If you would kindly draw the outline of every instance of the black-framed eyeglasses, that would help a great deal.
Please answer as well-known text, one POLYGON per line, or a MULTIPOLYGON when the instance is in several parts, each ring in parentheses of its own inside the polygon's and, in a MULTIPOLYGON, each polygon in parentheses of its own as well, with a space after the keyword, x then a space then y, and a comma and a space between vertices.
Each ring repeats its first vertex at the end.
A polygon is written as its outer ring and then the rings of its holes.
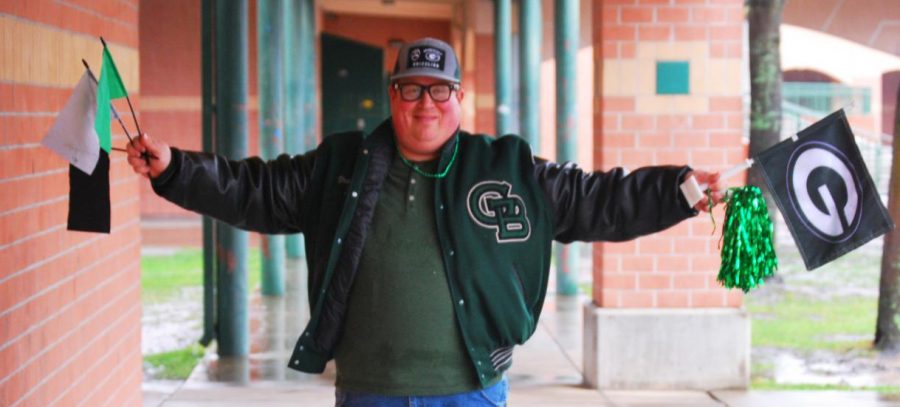
POLYGON ((402 100, 410 102, 419 101, 426 90, 434 102, 445 102, 450 99, 453 91, 458 91, 461 86, 457 83, 436 83, 429 85, 424 85, 413 83, 393 83, 393 88, 398 91, 402 100))

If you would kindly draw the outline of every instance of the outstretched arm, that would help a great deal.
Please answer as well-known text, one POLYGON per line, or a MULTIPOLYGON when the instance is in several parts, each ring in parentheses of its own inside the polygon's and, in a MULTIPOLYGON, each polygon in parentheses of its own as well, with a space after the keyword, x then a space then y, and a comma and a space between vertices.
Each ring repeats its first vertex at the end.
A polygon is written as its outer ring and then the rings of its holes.
POLYGON ((548 162, 537 162, 534 175, 542 186, 554 210, 555 238, 561 242, 582 241, 623 241, 666 229, 689 217, 696 215, 698 209, 708 211, 709 203, 705 198, 694 207, 689 207, 679 188, 680 184, 692 173, 701 182, 707 182, 713 190, 713 203, 718 204, 722 197, 718 182, 718 174, 692 170, 688 167, 664 166, 640 168, 630 173, 619 167, 608 171, 585 172, 573 164, 564 165, 548 162))
POLYGON ((266 162, 256 157, 235 161, 211 154, 183 151, 151 139, 146 135, 141 135, 134 144, 128 146, 129 163, 135 172, 149 177, 155 192, 166 199, 186 209, 218 219, 242 229, 272 234, 303 232, 303 226, 300 214, 304 196, 310 181, 315 152, 293 157, 283 155, 273 160, 266 162), (143 151, 156 157, 148 160, 141 157, 143 151))

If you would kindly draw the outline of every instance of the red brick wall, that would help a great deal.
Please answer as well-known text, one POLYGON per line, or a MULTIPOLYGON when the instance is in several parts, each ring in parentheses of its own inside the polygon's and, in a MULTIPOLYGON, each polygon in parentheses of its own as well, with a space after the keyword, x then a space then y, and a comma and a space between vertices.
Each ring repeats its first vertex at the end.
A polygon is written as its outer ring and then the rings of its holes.
MULTIPOLYGON (((743 114, 739 87, 743 13, 741 0, 594 0, 594 34, 598 79, 596 98, 594 160, 597 168, 624 166, 631 169, 651 164, 689 164, 697 169, 723 170, 747 157, 742 141, 743 114), (691 95, 682 99, 660 97, 647 89, 655 79, 655 60, 690 59, 692 72, 699 69, 698 78, 691 79, 691 95), (723 82, 721 71, 731 74, 723 82)), ((594 302, 602 307, 625 308, 656 307, 739 307, 742 300, 740 291, 725 291, 715 280, 719 265, 717 242, 708 216, 703 215, 659 234, 624 243, 595 245, 594 302)), ((720 226, 723 212, 717 209, 716 214, 720 226)))
MULTIPOLYGON (((132 174, 121 153, 111 154, 112 231, 110 235, 66 231, 68 188, 68 163, 38 144, 83 72, 79 58, 85 58, 98 73, 102 48, 96 36, 104 35, 134 102, 140 102, 140 91, 137 80, 138 2, 113 0, 55 2, 48 0, 0 1, 0 30, 4 36, 0 56, 0 405, 44 406, 49 405, 137 405, 141 404, 140 299, 140 249, 138 177, 132 174)), ((113 125, 113 145, 123 146, 126 136, 113 125)), ((122 104, 119 112, 128 112, 127 105, 122 104)))

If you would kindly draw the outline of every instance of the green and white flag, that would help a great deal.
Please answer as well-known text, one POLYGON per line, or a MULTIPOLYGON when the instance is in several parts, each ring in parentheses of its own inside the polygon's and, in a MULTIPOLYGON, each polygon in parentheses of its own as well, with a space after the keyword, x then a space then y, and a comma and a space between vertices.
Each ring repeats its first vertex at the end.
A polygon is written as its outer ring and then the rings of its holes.
POLYGON ((63 110, 59 113, 52 127, 42 140, 42 144, 88 175, 92 174, 98 161, 100 148, 97 134, 95 128, 95 120, 97 108, 97 85, 86 70, 75 87, 63 110))
POLYGON ((110 110, 110 101, 114 99, 126 97, 127 93, 118 71, 107 47, 104 46, 103 52, 101 73, 97 89, 96 120, 95 130, 99 140, 99 146, 109 153, 111 148, 110 121, 111 119, 110 110))

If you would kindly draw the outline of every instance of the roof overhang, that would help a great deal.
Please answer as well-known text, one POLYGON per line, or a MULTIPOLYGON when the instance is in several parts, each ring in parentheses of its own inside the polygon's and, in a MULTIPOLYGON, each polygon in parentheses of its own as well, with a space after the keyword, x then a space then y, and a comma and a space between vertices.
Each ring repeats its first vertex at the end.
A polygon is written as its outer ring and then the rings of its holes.
POLYGON ((879 50, 895 55, 900 56, 900 2, 893 0, 791 0, 784 3, 783 23, 807 28, 843 38, 879 50))
POLYGON ((324 12, 370 15, 385 17, 394 17, 417 18, 451 20, 454 12, 454 7, 461 0, 322 0, 320 3, 324 12))

